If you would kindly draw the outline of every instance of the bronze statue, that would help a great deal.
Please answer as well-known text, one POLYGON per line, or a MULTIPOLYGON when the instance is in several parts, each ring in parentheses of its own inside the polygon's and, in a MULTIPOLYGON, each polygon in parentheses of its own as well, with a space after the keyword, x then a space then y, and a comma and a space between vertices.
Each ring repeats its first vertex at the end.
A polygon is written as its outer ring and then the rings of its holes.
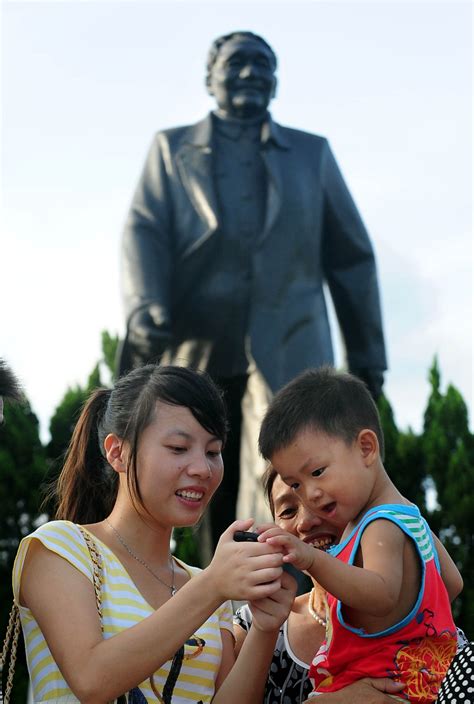
POLYGON ((206 369, 225 391, 230 413, 231 433, 224 457, 226 478, 210 509, 214 542, 234 518, 240 478, 247 476, 245 494, 239 500, 239 517, 262 516, 259 498, 262 493, 255 481, 262 470, 256 455, 258 425, 270 395, 304 369, 333 362, 333 349, 322 282, 327 281, 345 343, 348 369, 366 381, 374 397, 380 394, 386 362, 375 260, 369 237, 325 138, 276 124, 267 109, 276 89, 276 55, 264 39, 249 32, 237 32, 216 39, 209 52, 206 85, 218 108, 197 124, 160 131, 154 138, 132 203, 123 238, 122 277, 128 331, 121 351, 120 374, 133 366, 154 360, 206 369), (242 418, 244 445, 253 456, 239 460, 242 418))

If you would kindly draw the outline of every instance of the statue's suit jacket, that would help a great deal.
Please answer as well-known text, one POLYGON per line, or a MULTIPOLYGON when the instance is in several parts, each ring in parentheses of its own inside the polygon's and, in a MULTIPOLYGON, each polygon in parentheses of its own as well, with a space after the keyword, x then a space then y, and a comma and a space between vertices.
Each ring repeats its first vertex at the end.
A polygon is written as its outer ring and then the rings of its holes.
POLYGON ((161 306, 162 328, 167 342, 162 361, 201 368, 218 378, 223 331, 232 325, 229 305, 245 277, 250 277, 251 289, 247 344, 250 353, 271 390, 276 390, 305 368, 333 362, 333 349, 322 283, 327 281, 344 340, 350 369, 386 369, 386 363, 375 259, 368 235, 325 138, 278 125, 269 118, 261 151, 268 174, 268 185, 265 226, 254 243, 250 271, 223 271, 219 264, 219 214, 213 178, 212 119, 210 115, 197 124, 158 132, 153 140, 132 204, 122 240, 122 285, 128 322, 135 311, 152 303, 161 306))

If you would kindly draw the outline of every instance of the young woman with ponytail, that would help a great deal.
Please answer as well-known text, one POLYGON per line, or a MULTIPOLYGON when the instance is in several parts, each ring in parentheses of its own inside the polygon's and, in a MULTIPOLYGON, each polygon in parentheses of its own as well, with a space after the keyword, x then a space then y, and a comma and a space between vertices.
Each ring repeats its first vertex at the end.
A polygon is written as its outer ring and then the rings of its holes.
POLYGON ((15 563, 13 579, 15 600, 19 605, 35 702, 102 704, 113 701, 134 702, 245 704, 260 703, 263 695, 262 675, 271 661, 276 634, 287 615, 294 596, 294 581, 281 571, 282 555, 266 543, 242 543, 233 541, 234 531, 250 529, 252 520, 234 522, 222 536, 210 565, 201 571, 172 557, 169 546, 173 528, 197 524, 223 476, 221 451, 226 439, 225 409, 219 392, 208 376, 183 368, 147 365, 118 380, 113 390, 99 389, 91 395, 78 420, 56 489, 57 515, 22 541, 15 563), (235 664, 230 599, 247 600, 252 603, 254 625, 235 664), (100 589, 101 618, 96 601, 91 543, 96 549, 102 583, 100 589))

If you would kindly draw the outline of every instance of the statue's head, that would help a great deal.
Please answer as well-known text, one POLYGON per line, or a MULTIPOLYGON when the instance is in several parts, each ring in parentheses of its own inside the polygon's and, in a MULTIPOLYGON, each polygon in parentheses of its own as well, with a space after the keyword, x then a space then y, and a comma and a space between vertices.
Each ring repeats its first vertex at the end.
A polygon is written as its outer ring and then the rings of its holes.
POLYGON ((272 49, 262 37, 247 31, 238 31, 217 38, 213 43, 208 54, 206 82, 208 93, 215 97, 220 113, 224 116, 242 118, 254 118, 265 114, 269 104, 275 93, 277 80, 275 74, 278 59, 272 49))

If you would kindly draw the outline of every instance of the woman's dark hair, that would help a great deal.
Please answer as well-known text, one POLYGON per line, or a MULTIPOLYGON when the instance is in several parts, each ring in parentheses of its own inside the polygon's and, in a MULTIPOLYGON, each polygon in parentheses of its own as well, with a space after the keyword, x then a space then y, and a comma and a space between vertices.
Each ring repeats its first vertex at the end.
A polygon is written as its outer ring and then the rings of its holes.
POLYGON ((274 467, 270 463, 266 468, 261 478, 261 482, 263 487, 264 496, 268 504, 273 518, 275 518, 275 508, 272 494, 274 483, 278 475, 278 474, 274 467))
POLYGON ((225 443, 227 432, 226 411, 221 392, 206 373, 175 366, 147 365, 134 370, 117 381, 113 389, 100 388, 93 392, 85 404, 74 430, 67 452, 65 462, 54 491, 57 503, 56 518, 81 523, 89 523, 103 520, 111 511, 118 492, 118 476, 105 459, 104 440, 111 432, 128 443, 130 450, 128 461, 127 480, 132 500, 135 504, 144 508, 137 479, 137 458, 139 441, 142 433, 153 420, 157 400, 169 405, 186 407, 204 429, 225 443))

